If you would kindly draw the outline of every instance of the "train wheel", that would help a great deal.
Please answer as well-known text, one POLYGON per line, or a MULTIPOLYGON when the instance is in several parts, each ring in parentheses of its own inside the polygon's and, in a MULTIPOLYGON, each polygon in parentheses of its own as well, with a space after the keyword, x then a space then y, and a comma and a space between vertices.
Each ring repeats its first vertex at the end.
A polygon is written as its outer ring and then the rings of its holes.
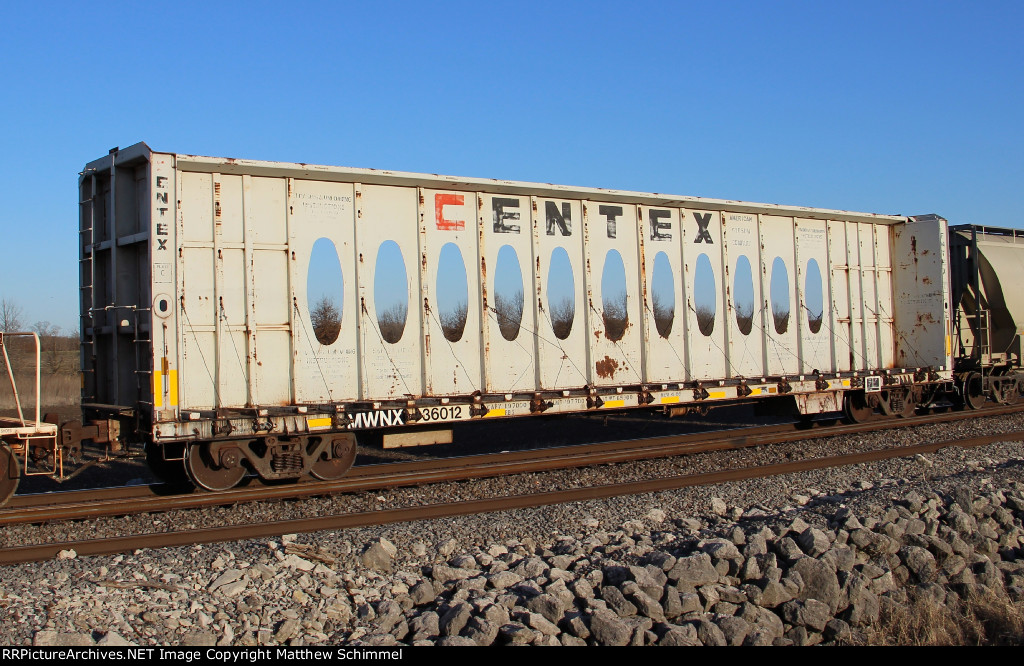
POLYGON ((861 391, 847 391, 844 396, 844 413, 849 421, 855 423, 865 423, 875 419, 874 409, 867 404, 865 396, 861 391))
POLYGON ((982 409, 987 401, 987 397, 984 392, 984 383, 981 374, 976 372, 971 372, 965 377, 962 387, 962 393, 965 406, 969 409, 976 410, 982 409))
POLYGON ((328 444, 317 462, 313 464, 310 470, 311 475, 318 479, 328 481, 339 479, 352 467, 356 456, 357 444, 355 435, 351 433, 330 436, 328 444))
POLYGON ((236 447, 231 445, 214 447, 211 442, 202 442, 189 445, 185 460, 185 466, 189 476, 196 485, 210 491, 223 491, 234 487, 246 476, 246 469, 242 464, 243 455, 236 447))
POLYGON ((183 460, 165 460, 163 448, 155 445, 146 445, 145 450, 147 464, 154 475, 161 481, 169 485, 176 486, 188 485, 190 479, 183 460))
POLYGON ((6 505, 15 492, 17 488, 20 478, 20 468, 17 456, 16 456, 8 445, 0 443, 0 506, 6 505))

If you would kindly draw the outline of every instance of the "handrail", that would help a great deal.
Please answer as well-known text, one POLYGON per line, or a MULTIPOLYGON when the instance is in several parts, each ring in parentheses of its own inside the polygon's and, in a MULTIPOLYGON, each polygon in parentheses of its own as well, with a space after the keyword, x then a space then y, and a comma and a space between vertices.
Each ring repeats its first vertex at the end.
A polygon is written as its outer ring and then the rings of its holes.
POLYGON ((3 337, 32 336, 35 342, 36 359, 35 368, 35 425, 40 424, 40 395, 41 373, 41 347, 39 335, 34 332, 0 332, 0 347, 3 351, 4 360, 14 396, 18 413, 18 417, 23 428, 27 426, 24 417, 19 394, 17 388, 9 355, 3 337))

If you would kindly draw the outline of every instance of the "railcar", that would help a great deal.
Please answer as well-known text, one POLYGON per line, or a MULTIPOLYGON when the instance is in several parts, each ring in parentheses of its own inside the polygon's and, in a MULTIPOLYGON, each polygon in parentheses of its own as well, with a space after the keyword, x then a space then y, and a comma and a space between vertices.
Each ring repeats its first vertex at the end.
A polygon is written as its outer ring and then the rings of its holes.
POLYGON ((950 396, 969 407, 1019 394, 1019 336, 1014 347, 988 274, 1009 269, 980 241, 935 215, 909 217, 649 193, 155 152, 141 142, 88 163, 79 176, 82 421, 60 427, 58 449, 86 439, 116 448, 142 446, 156 474, 211 490, 229 489, 252 472, 263 479, 339 478, 352 466, 359 443, 396 447, 450 442, 453 423, 559 414, 658 408, 672 415, 745 401, 785 403, 803 415, 843 411, 852 420, 909 415, 921 406, 950 396))
POLYGON ((950 226, 950 260, 954 309, 953 330, 955 366, 955 397, 966 408, 977 409, 990 400, 1005 404, 1017 402, 1024 387, 1024 378, 1021 373, 1021 335, 1024 331, 1024 294, 1021 290, 1021 280, 1024 276, 1024 230, 974 225, 950 226))

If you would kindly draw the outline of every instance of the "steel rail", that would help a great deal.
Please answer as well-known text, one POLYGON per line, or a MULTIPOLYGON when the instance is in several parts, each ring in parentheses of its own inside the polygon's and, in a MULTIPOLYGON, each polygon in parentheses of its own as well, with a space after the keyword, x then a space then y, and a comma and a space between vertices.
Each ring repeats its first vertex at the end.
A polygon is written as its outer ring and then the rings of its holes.
POLYGON ((52 558, 64 550, 74 550, 77 555, 104 555, 144 548, 158 548, 272 537, 284 534, 343 529, 484 513, 606 498, 617 496, 655 492, 837 467, 934 452, 947 447, 969 448, 1004 441, 1024 441, 1024 430, 960 440, 950 440, 769 465, 621 483, 450 503, 433 504, 416 507, 343 514, 190 530, 14 547, 0 550, 0 565, 15 564, 52 558))
POLYGON ((978 412, 963 412, 881 421, 875 423, 827 426, 811 429, 795 429, 793 424, 665 436, 512 452, 473 455, 408 462, 367 465, 355 468, 344 478, 336 481, 277 486, 258 485, 219 492, 199 492, 175 495, 161 494, 161 486, 134 486, 130 493, 110 489, 29 495, 0 511, 0 525, 80 519, 225 505, 262 500, 294 499, 319 495, 360 492, 405 486, 616 463, 684 454, 742 448, 916 426, 1024 411, 1024 406, 1010 406, 978 412), (31 503, 33 498, 52 499, 58 495, 69 495, 56 504, 31 503))

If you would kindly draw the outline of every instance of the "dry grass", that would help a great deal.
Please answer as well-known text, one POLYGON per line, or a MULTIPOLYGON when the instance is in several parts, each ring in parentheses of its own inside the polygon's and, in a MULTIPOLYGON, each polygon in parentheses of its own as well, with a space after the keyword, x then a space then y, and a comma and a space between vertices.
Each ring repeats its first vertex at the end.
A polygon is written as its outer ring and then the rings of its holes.
POLYGON ((878 626, 870 631, 866 642, 876 645, 952 646, 967 645, 1024 645, 1024 603, 1011 601, 1006 596, 976 597, 949 605, 940 605, 933 599, 918 599, 906 606, 895 604, 884 606, 878 626))
MULTIPOLYGON (((41 377, 40 385, 43 398, 42 406, 64 406, 78 404, 81 398, 81 385, 78 373, 57 375, 45 374, 41 377)), ((35 403, 35 396, 34 375, 26 375, 18 372, 16 379, 23 412, 28 416, 33 411, 35 403)), ((0 409, 7 410, 16 410, 16 403, 5 369, 0 378, 0 409)))

